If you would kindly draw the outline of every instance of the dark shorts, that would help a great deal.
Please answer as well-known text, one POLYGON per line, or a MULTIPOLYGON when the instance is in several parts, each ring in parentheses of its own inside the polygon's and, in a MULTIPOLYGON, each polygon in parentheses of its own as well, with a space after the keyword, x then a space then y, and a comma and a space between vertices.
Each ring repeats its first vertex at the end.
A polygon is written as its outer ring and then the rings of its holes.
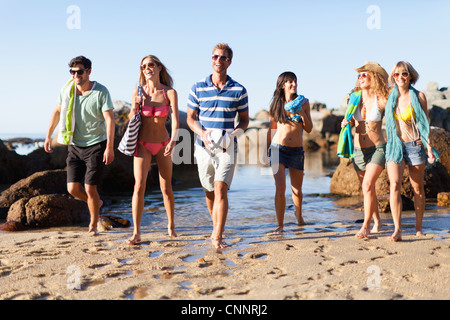
POLYGON ((290 147, 272 143, 269 150, 269 156, 271 165, 278 163, 282 164, 289 168, 291 168, 302 171, 304 170, 304 152, 303 147, 290 147))
POLYGON ((68 145, 68 156, 66 161, 67 167, 67 182, 71 183, 75 182, 82 183, 89 185, 100 185, 105 165, 103 161, 103 157, 106 146, 106 140, 104 141, 89 147, 80 147, 73 145, 68 145))

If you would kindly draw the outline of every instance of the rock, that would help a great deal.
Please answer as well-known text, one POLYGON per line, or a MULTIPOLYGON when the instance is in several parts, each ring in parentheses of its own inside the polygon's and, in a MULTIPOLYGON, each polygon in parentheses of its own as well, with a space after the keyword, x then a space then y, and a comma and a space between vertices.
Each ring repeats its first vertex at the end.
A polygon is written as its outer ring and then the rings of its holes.
POLYGON ((435 82, 429 82, 426 88, 423 92, 425 95, 427 99, 427 103, 429 111, 434 106, 440 107, 444 109, 448 108, 450 105, 448 98, 446 95, 447 91, 445 90, 448 88, 439 89, 439 85, 435 82))
POLYGON ((311 111, 315 110, 317 111, 321 111, 323 109, 327 109, 327 108, 326 104, 320 102, 314 101, 311 106, 311 111))
POLYGON ((437 82, 430 81, 427 85, 426 90, 427 91, 433 92, 434 91, 439 91, 439 86, 437 82))
POLYGON ((270 121, 269 111, 265 110, 262 110, 258 111, 254 118, 256 120, 263 121, 268 122, 266 121, 270 121))
POLYGON ((438 99, 440 100, 435 100, 431 102, 432 106, 436 106, 442 108, 442 109, 446 109, 450 108, 450 100, 448 99, 438 99))
POLYGON ((8 211, 12 204, 21 199, 29 199, 37 195, 57 193, 60 194, 67 194, 67 185, 66 170, 50 170, 48 171, 38 172, 13 184, 10 188, 4 191, 0 195, 0 219, 4 219, 8 211))
POLYGON ((351 196, 354 195, 361 195, 362 191, 361 184, 354 168, 352 161, 344 158, 340 158, 340 163, 336 170, 333 174, 330 184, 330 191, 331 193, 347 195, 351 196))
POLYGON ((112 215, 100 215, 99 218, 99 224, 101 220, 101 224, 105 227, 109 229, 112 228, 127 228, 131 226, 131 224, 129 220, 125 219, 112 215))
MULTIPOLYGON (((450 107, 448 109, 444 109, 441 107, 434 105, 433 106, 429 111, 430 125, 433 127, 437 127, 445 129, 446 131, 450 131, 450 107)), ((450 104, 450 99, 449 101, 448 101, 450 106, 450 104)))
POLYGON ((437 205, 439 206, 446 207, 450 207, 450 192, 442 192, 437 195, 437 205))
MULTIPOLYGON (((377 196, 378 204, 378 209, 380 213, 389 213, 391 212, 389 194, 383 194, 377 196)), ((402 206, 402 210, 406 211, 413 210, 414 210, 414 202, 409 198, 402 194, 401 196, 402 206)))
POLYGON ((7 221, 11 221, 18 222, 27 227, 55 227, 73 225, 89 222, 90 216, 88 208, 85 202, 74 199, 66 195, 54 194, 47 194, 45 195, 40 195, 29 199, 23 198, 13 204, 8 212, 7 221))
POLYGON ((307 151, 316 151, 320 149, 320 146, 314 141, 310 139, 307 139, 304 143, 304 150, 307 151))
POLYGON ((344 117, 339 115, 329 114, 329 115, 323 118, 322 121, 322 128, 321 133, 339 134, 341 130, 341 123, 344 117))
POLYGON ((3 142, 4 141, 0 140, 0 184, 11 184, 27 176, 27 166, 26 164, 27 160, 27 156, 22 156, 18 154, 14 151, 9 150, 3 142))
POLYGON ((439 161, 446 169, 448 174, 450 175, 450 132, 442 128, 432 128, 431 132, 432 138, 432 144, 435 149, 439 151, 440 155, 440 159, 439 161))
POLYGON ((0 231, 24 231, 29 229, 19 222, 13 221, 8 221, 0 225, 0 231))

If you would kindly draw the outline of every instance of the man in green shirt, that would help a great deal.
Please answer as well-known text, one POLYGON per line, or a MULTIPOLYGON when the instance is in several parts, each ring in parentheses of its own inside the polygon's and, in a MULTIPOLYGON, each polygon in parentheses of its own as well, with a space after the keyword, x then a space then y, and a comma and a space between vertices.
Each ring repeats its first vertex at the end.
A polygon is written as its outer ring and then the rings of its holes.
POLYGON ((89 79, 92 65, 91 61, 83 56, 79 56, 70 61, 69 66, 73 79, 61 91, 56 108, 52 114, 44 145, 45 151, 51 153, 51 137, 56 127, 60 122, 59 135, 64 134, 68 139, 58 139, 60 143, 68 144, 67 171, 67 186, 69 193, 78 199, 85 201, 88 206, 91 218, 89 231, 97 235, 97 224, 99 217, 99 210, 102 204, 97 188, 100 183, 104 166, 114 162, 114 136, 115 126, 112 100, 106 87, 89 79))

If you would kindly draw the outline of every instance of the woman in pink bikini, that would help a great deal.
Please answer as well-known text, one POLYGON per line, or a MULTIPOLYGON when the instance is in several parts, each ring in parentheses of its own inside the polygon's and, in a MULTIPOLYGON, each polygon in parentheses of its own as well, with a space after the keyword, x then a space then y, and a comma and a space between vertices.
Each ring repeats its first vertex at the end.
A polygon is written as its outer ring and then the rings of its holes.
POLYGON ((133 168, 134 168, 135 185, 132 200, 132 211, 134 227, 133 236, 128 240, 129 244, 135 245, 141 243, 140 225, 143 213, 147 178, 151 165, 152 157, 155 157, 158 166, 160 186, 163 195, 164 203, 168 218, 168 232, 170 237, 176 237, 174 221, 174 198, 171 181, 172 177, 172 162, 171 155, 177 139, 177 133, 179 125, 177 92, 172 87, 173 81, 166 68, 157 57, 150 55, 142 59, 140 68, 139 85, 143 87, 142 97, 137 95, 137 87, 133 93, 133 103, 129 115, 130 119, 139 110, 139 106, 142 102, 141 118, 142 122, 138 138, 138 144, 134 156, 133 168), (171 138, 165 126, 166 120, 170 116, 171 122, 171 138))

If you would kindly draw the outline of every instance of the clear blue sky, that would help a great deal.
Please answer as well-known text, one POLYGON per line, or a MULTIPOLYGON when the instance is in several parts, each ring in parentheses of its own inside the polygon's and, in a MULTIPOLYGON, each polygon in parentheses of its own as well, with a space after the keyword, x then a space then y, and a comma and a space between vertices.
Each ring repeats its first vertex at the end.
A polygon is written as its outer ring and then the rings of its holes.
POLYGON ((247 87, 249 95, 250 116, 254 116, 259 110, 268 108, 278 75, 285 71, 294 71, 298 76, 299 92, 311 100, 326 103, 329 108, 337 108, 356 82, 356 73, 353 69, 368 61, 377 61, 389 72, 398 60, 410 61, 421 75, 416 89, 423 90, 430 81, 436 81, 442 87, 450 85, 450 1, 384 1, 379 0, 361 1, 238 0, 216 1, 154 0, 140 1, 67 0, 49 1, 0 0, 0 110, 0 133, 45 133, 61 87, 69 79, 68 62, 77 55, 84 55, 93 61, 92 79, 104 84, 109 90, 113 99, 129 101, 138 76, 140 59, 149 53, 159 57, 172 73, 179 98, 179 109, 185 112, 187 96, 192 84, 211 73, 211 50, 217 42, 228 42, 235 52, 229 75, 247 87), (72 5, 79 7, 79 17, 66 10, 72 5), (79 29, 68 28, 67 21, 79 24, 79 29), (374 4, 379 10, 379 15, 367 9, 374 4))

